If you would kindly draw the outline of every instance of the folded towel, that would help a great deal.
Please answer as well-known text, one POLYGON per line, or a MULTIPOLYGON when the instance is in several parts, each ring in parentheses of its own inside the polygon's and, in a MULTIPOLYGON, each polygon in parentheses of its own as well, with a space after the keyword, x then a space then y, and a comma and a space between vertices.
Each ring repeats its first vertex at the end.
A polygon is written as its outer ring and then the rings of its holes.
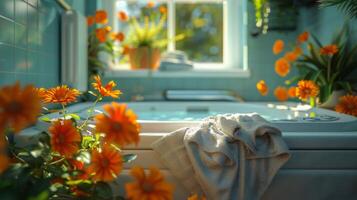
POLYGON ((288 149, 281 136, 281 132, 260 116, 255 114, 247 115, 229 114, 211 117, 206 119, 196 128, 183 128, 167 135, 156 142, 152 146, 159 158, 168 168, 173 175, 185 186, 187 190, 194 193, 203 194, 209 199, 229 200, 233 199, 246 200, 253 200, 260 199, 264 192, 271 182, 278 170, 289 158, 289 154, 288 149))

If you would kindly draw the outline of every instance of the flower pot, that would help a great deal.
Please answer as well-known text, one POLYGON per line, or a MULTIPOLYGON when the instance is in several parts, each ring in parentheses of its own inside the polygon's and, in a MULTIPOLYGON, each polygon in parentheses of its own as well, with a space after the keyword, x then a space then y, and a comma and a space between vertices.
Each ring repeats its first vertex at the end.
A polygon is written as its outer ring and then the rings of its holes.
POLYGON ((157 48, 141 47, 137 47, 139 48, 133 48, 129 50, 129 60, 131 67, 131 69, 137 70, 138 69, 146 69, 157 70, 160 65, 160 57, 161 53, 159 49, 157 48))
POLYGON ((334 90, 325 102, 321 104, 319 104, 319 107, 323 108, 332 109, 336 106, 339 101, 339 98, 345 95, 346 95, 347 92, 344 90, 334 90))

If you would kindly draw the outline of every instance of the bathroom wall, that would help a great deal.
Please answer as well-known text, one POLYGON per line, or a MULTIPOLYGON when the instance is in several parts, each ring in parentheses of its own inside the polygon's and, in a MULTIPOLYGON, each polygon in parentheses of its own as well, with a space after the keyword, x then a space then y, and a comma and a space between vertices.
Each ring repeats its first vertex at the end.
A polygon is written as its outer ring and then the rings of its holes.
MULTIPOLYGON (((274 69, 274 63, 278 56, 272 55, 271 48, 276 39, 283 39, 289 45, 294 42, 297 35, 305 30, 316 34, 324 43, 328 44, 332 34, 340 28, 343 24, 345 16, 334 8, 321 9, 314 7, 312 8, 303 8, 300 10, 298 27, 296 31, 290 32, 270 32, 266 35, 262 35, 258 37, 248 37, 248 66, 251 72, 251 76, 247 78, 185 78, 152 78, 148 77, 124 78, 116 78, 120 88, 124 93, 121 100, 131 100, 137 95, 150 96, 156 98, 162 96, 163 91, 167 89, 220 89, 236 91, 240 95, 246 100, 253 101, 268 101, 275 100, 273 93, 274 88, 279 85, 284 85, 284 80, 293 77, 297 70, 293 70, 288 77, 282 78, 275 74, 274 69), (270 88, 270 94, 266 97, 260 96, 256 89, 256 82, 262 79, 265 79, 270 88)), ((251 4, 249 8, 248 27, 254 26, 254 14, 251 4)), ((357 29, 357 23, 351 22, 354 28, 357 29)))

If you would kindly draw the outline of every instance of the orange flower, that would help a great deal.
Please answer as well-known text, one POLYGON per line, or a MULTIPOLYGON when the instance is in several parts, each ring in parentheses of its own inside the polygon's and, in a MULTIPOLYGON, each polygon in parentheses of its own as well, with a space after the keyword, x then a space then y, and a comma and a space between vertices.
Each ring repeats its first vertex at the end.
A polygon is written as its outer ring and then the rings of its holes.
POLYGON ((256 85, 257 90, 258 90, 261 95, 265 96, 267 95, 269 90, 264 80, 260 80, 256 85))
POLYGON ((197 200, 201 199, 202 200, 206 200, 206 199, 203 195, 200 199, 199 196, 196 194, 192 195, 186 199, 189 200, 197 200))
POLYGON ((124 55, 128 55, 130 51, 130 47, 126 45, 123 46, 123 50, 122 54, 124 55))
POLYGON ((161 6, 160 5, 159 10, 161 14, 166 14, 167 12, 167 8, 165 6, 161 6))
POLYGON ((110 32, 108 28, 99 28, 95 30, 96 37, 98 40, 98 41, 102 43, 106 41, 108 33, 110 32))
POLYGON ((282 101, 286 101, 288 98, 288 90, 284 87, 279 87, 281 86, 277 87, 274 91, 274 94, 277 99, 277 100, 282 101))
POLYGON ((343 96, 339 99, 339 103, 336 105, 335 110, 338 112, 355 116, 357 117, 357 96, 351 95, 345 95, 347 96, 343 96))
POLYGON ((105 10, 98 10, 97 12, 96 10, 95 17, 95 22, 101 24, 106 24, 108 22, 107 13, 105 10))
POLYGON ((0 174, 1 174, 7 170, 10 164, 10 160, 7 155, 3 154, 5 153, 0 153, 0 174))
POLYGON ((272 50, 275 55, 276 55, 283 51, 284 47, 284 42, 281 40, 276 40, 273 46, 273 49, 272 50))
POLYGON ((102 96, 109 96, 113 98, 117 98, 122 94, 120 90, 113 90, 113 89, 116 85, 117 84, 113 81, 110 81, 108 84, 103 87, 102 84, 100 76, 96 75, 94 78, 96 82, 91 85, 98 91, 99 91, 102 96))
POLYGON ((87 24, 89 28, 90 26, 94 25, 95 21, 95 17, 93 16, 88 16, 87 19, 87 24))
POLYGON ((275 63, 275 71, 279 76, 284 77, 290 72, 290 65, 288 61, 284 58, 282 58, 278 59, 275 63))
POLYGON ((314 81, 308 80, 301 80, 300 82, 299 80, 296 91, 296 96, 301 99, 303 100, 307 100, 308 98, 315 97, 317 96, 319 92, 319 88, 315 83, 314 81))
POLYGON ((112 33, 112 36, 111 34, 112 39, 118 41, 122 42, 123 41, 125 37, 124 33, 120 32, 116 33, 112 33))
POLYGON ((0 134, 0 151, 1 151, 7 146, 7 142, 5 136, 1 131, 0 134))
POLYGON ((156 4, 152 1, 149 1, 147 4, 148 9, 149 8, 153 8, 155 5, 156 4))
POLYGON ((120 173, 122 169, 123 161, 120 153, 115 149, 108 144, 105 144, 101 150, 101 151, 97 150, 93 150, 92 154, 91 155, 91 163, 88 168, 88 172, 93 175, 93 179, 96 181, 103 181, 108 182, 114 180, 119 173, 120 173))
POLYGON ((18 81, 16 84, 0 88, 0 133, 3 132, 6 127, 13 129, 16 133, 27 126, 35 122, 36 122, 37 118, 40 113, 41 106, 40 103, 40 99, 36 93, 34 93, 35 89, 32 85, 27 85, 22 90, 18 81))
POLYGON ((75 102, 80 93, 79 92, 77 89, 72 89, 65 85, 61 85, 63 86, 59 86, 52 88, 48 89, 44 91, 40 92, 41 97, 43 102, 46 103, 56 103, 65 104, 63 105, 70 103, 75 102))
POLYGON ((136 120, 136 116, 132 110, 128 109, 125 104, 121 104, 114 102, 110 104, 104 105, 104 109, 108 115, 102 114, 95 116, 96 126, 96 131, 100 133, 105 133, 105 140, 109 143, 114 143, 120 145, 121 147, 132 143, 138 144, 139 140, 139 126, 136 120))
POLYGON ((293 62, 297 60, 298 56, 295 52, 287 52, 284 56, 285 59, 290 62, 293 62))
POLYGON ((133 167, 131 170, 131 175, 135 178, 135 182, 127 183, 125 185, 125 190, 128 198, 132 200, 153 199, 158 199, 169 200, 173 199, 172 195, 173 191, 173 186, 164 180, 164 177, 157 168, 150 167, 149 174, 145 174, 145 170, 140 167, 133 167))
POLYGON ((129 18, 126 12, 122 11, 120 11, 119 10, 118 15, 119 20, 123 22, 128 21, 129 18))
POLYGON ((298 56, 302 55, 303 51, 301 47, 297 46, 296 46, 294 50, 294 53, 298 56))
POLYGON ((298 43, 302 43, 307 41, 309 37, 309 33, 308 32, 304 32, 300 34, 297 39, 298 43))
POLYGON ((70 120, 59 120, 55 122, 54 122, 52 126, 49 127, 49 131, 51 134, 51 146, 53 150, 68 158, 72 157, 78 150, 79 148, 79 143, 81 142, 81 138, 80 134, 77 130, 73 125, 73 122, 70 120))
POLYGON ((338 52, 338 48, 337 45, 331 44, 333 45, 328 45, 321 48, 320 50, 320 54, 325 55, 327 55, 331 56, 337 53, 338 52))
POLYGON ((296 93, 297 87, 293 87, 295 86, 291 87, 290 87, 288 91, 288 94, 290 98, 295 98, 296 97, 296 93))

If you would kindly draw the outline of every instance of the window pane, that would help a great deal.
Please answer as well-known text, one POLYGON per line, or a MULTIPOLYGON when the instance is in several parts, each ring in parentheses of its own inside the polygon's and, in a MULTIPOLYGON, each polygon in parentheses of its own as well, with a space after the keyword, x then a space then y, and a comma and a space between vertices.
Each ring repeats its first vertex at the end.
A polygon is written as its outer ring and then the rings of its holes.
POLYGON ((176 49, 186 52, 190 60, 197 62, 223 62, 223 3, 198 3, 194 4, 186 3, 176 3, 176 35, 184 33, 187 38, 176 42, 176 49))

